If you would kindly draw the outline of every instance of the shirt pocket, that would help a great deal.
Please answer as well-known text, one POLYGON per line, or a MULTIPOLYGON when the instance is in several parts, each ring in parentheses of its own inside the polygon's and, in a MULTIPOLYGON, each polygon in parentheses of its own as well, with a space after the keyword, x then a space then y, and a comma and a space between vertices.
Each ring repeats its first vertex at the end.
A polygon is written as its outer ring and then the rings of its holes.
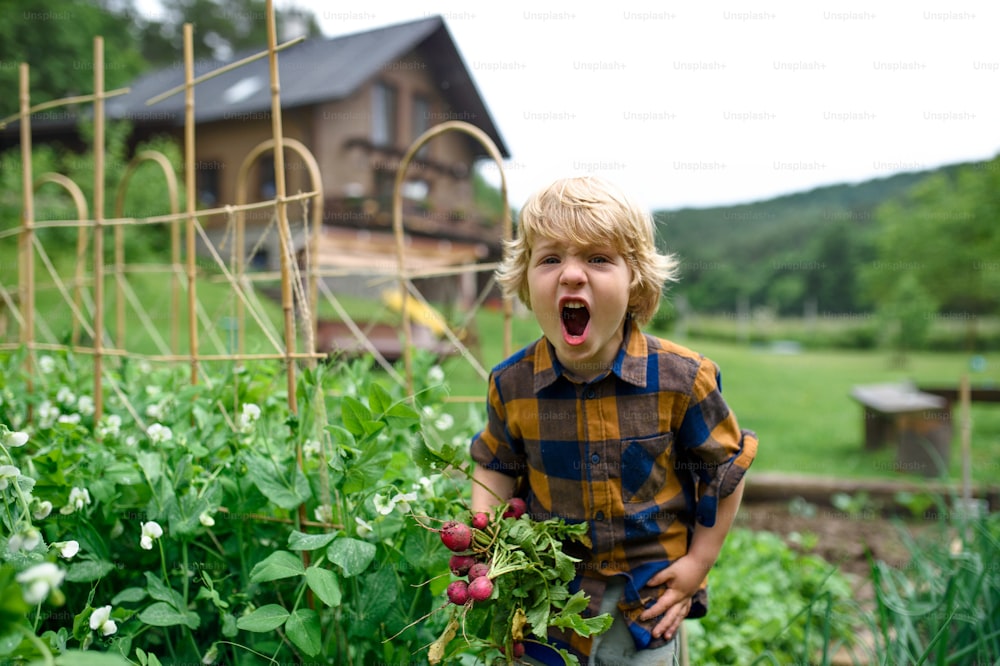
POLYGON ((647 502, 652 500, 665 488, 672 465, 673 432, 669 432, 645 438, 622 440, 621 474, 622 494, 623 500, 627 503, 647 502))

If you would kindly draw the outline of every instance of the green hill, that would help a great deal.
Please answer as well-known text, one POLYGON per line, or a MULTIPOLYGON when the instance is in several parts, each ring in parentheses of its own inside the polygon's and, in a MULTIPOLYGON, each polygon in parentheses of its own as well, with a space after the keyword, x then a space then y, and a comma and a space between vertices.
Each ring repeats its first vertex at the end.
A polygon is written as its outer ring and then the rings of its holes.
POLYGON ((814 307, 820 314, 864 311, 870 307, 861 294, 856 278, 862 265, 875 260, 876 210, 883 202, 902 197, 917 183, 937 173, 952 177, 965 165, 957 164, 926 171, 904 173, 859 183, 827 186, 757 202, 733 206, 659 211, 654 214, 663 247, 681 257, 682 281, 671 290, 673 297, 682 296, 698 311, 731 312, 740 298, 753 305, 770 305, 783 314, 802 314, 804 306, 814 307))

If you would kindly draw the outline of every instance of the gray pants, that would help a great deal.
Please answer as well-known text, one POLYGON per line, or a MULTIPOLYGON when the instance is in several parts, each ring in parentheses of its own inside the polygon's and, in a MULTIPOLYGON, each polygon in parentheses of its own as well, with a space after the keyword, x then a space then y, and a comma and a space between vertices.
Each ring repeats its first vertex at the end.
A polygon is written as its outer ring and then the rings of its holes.
MULTIPOLYGON (((637 651, 631 634, 617 605, 623 594, 625 583, 623 577, 615 577, 610 579, 604 596, 602 600, 601 613, 611 613, 613 620, 611 628, 606 632, 594 638, 590 657, 589 666, 677 666, 679 657, 677 648, 679 634, 667 644, 659 648, 637 651)), ((526 662, 537 666, 539 662, 526 658, 526 662)))

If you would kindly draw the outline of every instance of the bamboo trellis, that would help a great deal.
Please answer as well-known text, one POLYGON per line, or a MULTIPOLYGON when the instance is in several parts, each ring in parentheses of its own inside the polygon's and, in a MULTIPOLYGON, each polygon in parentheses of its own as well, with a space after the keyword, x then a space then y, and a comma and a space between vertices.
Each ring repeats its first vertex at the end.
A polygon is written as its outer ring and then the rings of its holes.
MULTIPOLYGON (((284 361, 289 409, 296 414, 296 373, 300 363, 313 364, 327 355, 315 353, 316 312, 322 295, 389 374, 413 395, 412 357, 413 343, 407 307, 408 298, 426 304, 413 279, 494 270, 495 264, 473 264, 432 271, 407 270, 401 191, 409 164, 423 144, 446 132, 463 132, 480 143, 499 168, 503 203, 502 235, 507 240, 512 234, 505 176, 499 151, 482 129, 454 120, 432 127, 411 145, 400 162, 394 186, 392 220, 397 252, 395 270, 385 278, 398 282, 403 301, 401 311, 405 376, 401 376, 367 339, 324 282, 325 272, 317 264, 317 243, 321 230, 323 206, 322 180, 316 160, 306 146, 283 135, 277 54, 302 39, 277 44, 272 1, 267 2, 268 49, 195 78, 192 25, 184 25, 184 84, 147 100, 150 106, 179 93, 184 95, 184 203, 179 202, 177 177, 165 155, 151 151, 141 152, 126 167, 115 193, 113 218, 105 216, 105 100, 129 92, 125 89, 105 91, 103 38, 94 38, 94 93, 33 105, 30 101, 30 66, 23 62, 19 69, 19 113, 0 121, 0 126, 19 120, 22 164, 22 218, 20 226, 0 233, 0 239, 16 235, 19 241, 17 298, 0 283, 0 297, 20 330, 18 343, 0 342, 0 350, 27 347, 26 369, 30 377, 40 351, 63 350, 93 357, 95 420, 102 418, 105 381, 118 390, 105 369, 105 360, 126 357, 190 365, 190 382, 199 383, 205 362, 225 361, 234 363, 271 359, 284 361), (195 183, 195 88, 225 72, 266 56, 270 65, 272 137, 251 149, 240 168, 236 204, 198 210, 195 183), (31 116, 52 108, 93 103, 94 178, 91 217, 82 189, 63 174, 46 173, 33 180, 31 116), (252 276, 245 271, 244 214, 249 211, 273 209, 280 249, 282 331, 276 331, 256 299, 252 276), (216 337, 198 297, 198 238, 232 291, 239 342, 235 351, 216 337), (170 214, 137 218, 124 216, 125 196, 132 176, 143 162, 155 163, 166 181, 170 214), (170 273, 171 331, 168 345, 130 286, 129 274, 150 270, 170 273), (140 268, 126 262, 124 238, 126 229, 140 229, 147 225, 170 225, 170 266, 140 268), (69 344, 61 343, 37 310, 36 254, 73 315, 69 344), (77 258, 75 274, 68 288, 38 237, 38 230, 61 227, 77 229, 77 258), (59 185, 71 198, 77 211, 75 220, 37 221, 35 191, 48 184, 59 185), (263 154, 273 154, 276 192, 272 200, 247 203, 245 183, 253 163, 263 154), (304 280, 294 254, 288 205, 310 203, 311 221, 303 226, 307 259, 304 280), (219 254, 201 223, 201 218, 218 215, 226 217, 234 238, 232 256, 228 262, 219 254), (312 190, 291 195, 287 194, 284 163, 286 149, 306 162, 312 190), (130 352, 125 333, 131 324, 140 323, 153 339, 160 354, 130 352), (253 319, 275 350, 265 353, 245 353, 245 317, 253 319), (106 323, 105 276, 114 278, 114 327, 106 323), (114 262, 109 276, 104 260, 105 230, 113 228, 114 262), (186 290, 187 336, 179 331, 181 295, 186 290), (199 337, 199 322, 218 352, 206 352, 199 337), (299 326, 303 332, 306 351, 297 351, 299 326), (135 313, 135 320, 127 320, 128 307, 135 313), (186 353, 180 352, 183 340, 188 344, 186 353), (40 330, 47 341, 36 338, 40 330)), ((450 326, 444 335, 485 380, 486 371, 450 326)), ((504 355, 511 353, 511 302, 504 299, 504 355)), ((492 282, 481 293, 475 307, 482 303, 492 282)))

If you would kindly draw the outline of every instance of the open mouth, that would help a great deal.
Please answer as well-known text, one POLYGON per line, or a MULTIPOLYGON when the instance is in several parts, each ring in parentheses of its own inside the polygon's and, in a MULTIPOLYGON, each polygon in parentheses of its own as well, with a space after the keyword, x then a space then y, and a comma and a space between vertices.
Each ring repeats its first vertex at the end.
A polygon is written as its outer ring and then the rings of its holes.
POLYGON ((570 338, 579 338, 583 336, 587 329, 590 319, 590 314, 588 309, 583 302, 575 301, 568 301, 563 304, 561 312, 563 327, 565 334, 570 338))

